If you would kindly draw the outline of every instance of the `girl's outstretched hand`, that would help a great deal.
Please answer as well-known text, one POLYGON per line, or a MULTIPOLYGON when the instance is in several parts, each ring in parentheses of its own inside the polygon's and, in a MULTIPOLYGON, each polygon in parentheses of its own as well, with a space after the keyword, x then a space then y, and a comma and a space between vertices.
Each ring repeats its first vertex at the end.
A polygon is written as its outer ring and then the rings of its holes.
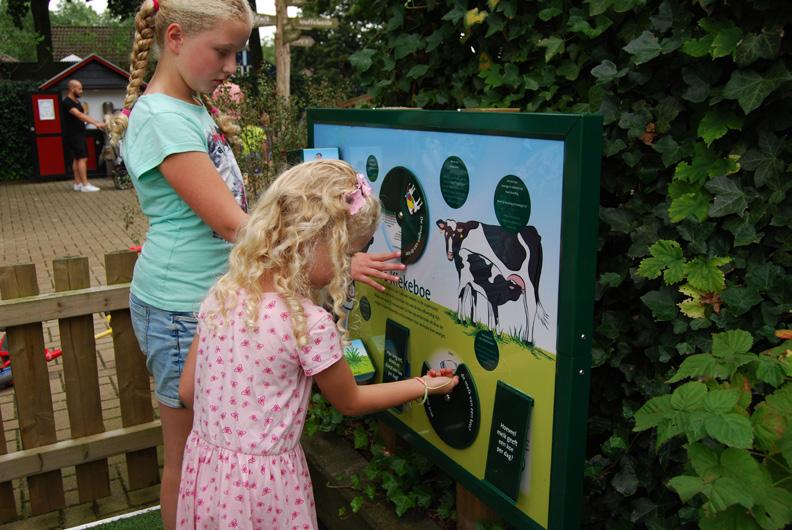
POLYGON ((423 378, 428 388, 428 393, 431 395, 442 394, 449 394, 459 382, 459 377, 453 374, 453 370, 446 368, 438 370, 432 369, 431 368, 423 378))
POLYGON ((386 253, 377 253, 371 254, 363 252, 358 252, 353 256, 351 264, 351 271, 352 279, 369 285, 380 291, 384 291, 385 287, 377 283, 374 279, 379 279, 394 282, 398 280, 398 276, 391 275, 388 271, 402 271, 406 269, 405 265, 401 263, 391 261, 400 258, 400 250, 386 253))

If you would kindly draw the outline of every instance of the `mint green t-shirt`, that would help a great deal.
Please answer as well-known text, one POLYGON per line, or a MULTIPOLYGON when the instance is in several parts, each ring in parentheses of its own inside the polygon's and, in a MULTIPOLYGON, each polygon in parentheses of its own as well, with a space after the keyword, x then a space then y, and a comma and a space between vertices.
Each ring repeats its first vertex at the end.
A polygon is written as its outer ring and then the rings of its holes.
POLYGON ((148 217, 149 227, 141 254, 135 266, 131 290, 136 297, 157 308, 169 311, 196 312, 212 284, 226 271, 231 245, 214 232, 178 195, 158 169, 164 159, 172 154, 197 151, 207 153, 241 208, 248 211, 242 176, 230 146, 204 107, 161 94, 143 95, 134 105, 121 148, 121 154, 138 196, 143 213, 148 217))

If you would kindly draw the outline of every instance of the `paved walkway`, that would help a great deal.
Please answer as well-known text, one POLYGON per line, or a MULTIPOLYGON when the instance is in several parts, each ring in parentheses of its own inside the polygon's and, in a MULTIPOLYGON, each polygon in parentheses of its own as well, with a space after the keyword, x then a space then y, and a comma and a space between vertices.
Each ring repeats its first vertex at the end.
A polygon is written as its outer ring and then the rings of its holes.
MULTIPOLYGON (((103 190, 96 193, 75 193, 68 181, 38 183, 0 184, 0 266, 33 263, 36 267, 40 293, 54 292, 52 259, 66 256, 88 256, 92 286, 105 284, 104 254, 125 249, 141 239, 145 231, 145 223, 137 207, 136 198, 132 190, 115 190, 111 179, 90 179, 103 190)), ((74 468, 66 468, 63 472, 67 509, 29 518, 30 507, 27 487, 24 480, 14 481, 17 510, 26 519, 0 526, 4 530, 66 528, 158 503, 158 486, 130 492, 124 457, 110 457, 111 496, 94 502, 77 504, 78 500, 74 468)), ((104 426, 108 430, 122 427, 111 336, 96 340, 104 426)), ((49 363, 50 381, 58 440, 70 439, 61 358, 49 363)), ((0 406, 9 453, 22 449, 13 389, 0 390, 0 406)), ((43 325, 46 347, 59 347, 59 334, 57 323, 53 321, 43 325)), ((95 315, 94 322, 96 334, 108 328, 101 315, 95 315)))

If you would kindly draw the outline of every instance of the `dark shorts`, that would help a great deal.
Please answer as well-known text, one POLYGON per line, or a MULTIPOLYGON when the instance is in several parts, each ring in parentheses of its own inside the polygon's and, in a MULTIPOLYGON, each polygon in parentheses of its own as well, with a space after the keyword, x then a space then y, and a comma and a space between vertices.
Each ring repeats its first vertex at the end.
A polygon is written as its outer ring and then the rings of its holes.
POLYGON ((64 144, 67 155, 73 159, 82 159, 87 157, 86 135, 73 135, 69 136, 64 136, 64 144))

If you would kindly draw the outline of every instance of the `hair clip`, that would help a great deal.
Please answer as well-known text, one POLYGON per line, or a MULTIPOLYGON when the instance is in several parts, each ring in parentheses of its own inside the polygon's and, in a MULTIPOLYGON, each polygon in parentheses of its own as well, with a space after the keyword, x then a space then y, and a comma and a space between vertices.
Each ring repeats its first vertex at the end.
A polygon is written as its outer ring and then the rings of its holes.
POLYGON ((215 116, 219 115, 220 113, 220 111, 218 107, 215 106, 210 109, 210 113, 215 116))
POLYGON ((368 183, 366 179, 361 173, 357 173, 356 176, 357 183, 353 191, 347 192, 343 195, 347 204, 350 215, 354 215, 364 206, 365 198, 370 196, 372 192, 372 188, 368 183))
POLYGON ((152 0, 153 5, 153 9, 155 13, 159 11, 159 1, 157 0, 152 0))
POLYGON ((130 117, 131 113, 131 109, 127 108, 123 108, 120 112, 128 118, 130 117))

